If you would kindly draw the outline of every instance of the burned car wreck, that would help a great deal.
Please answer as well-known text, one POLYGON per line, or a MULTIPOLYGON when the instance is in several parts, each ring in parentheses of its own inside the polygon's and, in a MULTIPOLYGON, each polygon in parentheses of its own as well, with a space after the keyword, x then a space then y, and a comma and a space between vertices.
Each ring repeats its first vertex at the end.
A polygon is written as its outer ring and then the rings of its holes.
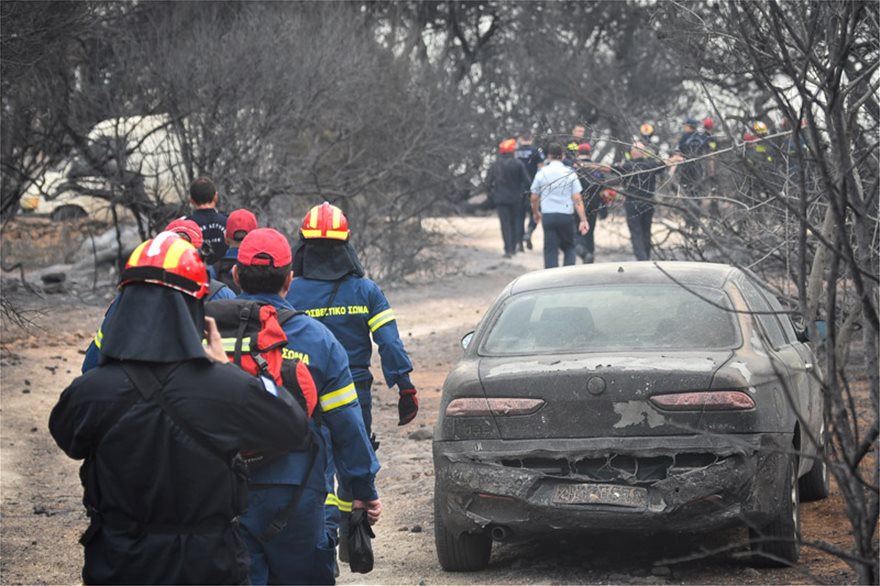
POLYGON ((537 271, 514 280, 499 296, 474 333, 464 337, 465 355, 446 378, 433 447, 435 474, 435 538, 440 565, 451 571, 471 571, 487 566, 493 542, 559 532, 618 530, 645 532, 696 532, 740 525, 748 526, 757 562, 794 563, 798 556, 799 501, 827 496, 827 473, 822 456, 823 406, 812 355, 773 296, 757 287, 746 273, 728 266, 702 263, 613 263, 537 271))

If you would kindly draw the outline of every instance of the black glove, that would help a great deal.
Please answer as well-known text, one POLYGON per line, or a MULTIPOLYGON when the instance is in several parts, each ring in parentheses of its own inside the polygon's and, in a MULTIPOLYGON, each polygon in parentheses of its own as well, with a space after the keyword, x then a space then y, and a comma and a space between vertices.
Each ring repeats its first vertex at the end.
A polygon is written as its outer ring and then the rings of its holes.
POLYGON ((417 415, 419 406, 417 396, 417 392, 415 388, 408 388, 399 390, 398 413, 399 411, 399 426, 405 425, 411 422, 417 415))

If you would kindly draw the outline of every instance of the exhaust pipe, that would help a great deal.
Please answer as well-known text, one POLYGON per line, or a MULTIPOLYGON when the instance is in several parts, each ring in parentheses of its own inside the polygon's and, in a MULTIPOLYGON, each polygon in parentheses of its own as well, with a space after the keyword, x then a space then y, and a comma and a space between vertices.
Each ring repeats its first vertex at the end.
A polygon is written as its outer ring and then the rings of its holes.
POLYGON ((511 532, 507 527, 500 525, 494 525, 490 530, 489 535, 493 541, 501 542, 506 541, 510 538, 511 532))

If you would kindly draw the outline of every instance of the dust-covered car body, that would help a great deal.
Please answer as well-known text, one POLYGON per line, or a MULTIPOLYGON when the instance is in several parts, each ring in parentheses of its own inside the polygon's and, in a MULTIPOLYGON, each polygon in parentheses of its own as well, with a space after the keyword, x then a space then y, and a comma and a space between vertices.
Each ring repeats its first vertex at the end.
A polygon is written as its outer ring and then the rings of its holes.
MULTIPOLYGON (((821 438, 823 407, 811 351, 799 338, 775 297, 755 286, 747 274, 725 265, 674 262, 585 265, 530 273, 515 280, 500 294, 467 344, 464 356, 446 379, 434 441, 435 509, 438 555, 446 569, 475 569, 488 560, 487 539, 501 540, 555 531, 628 530, 643 532, 700 531, 745 523, 757 531, 781 520, 794 537, 797 530, 797 479, 812 472, 818 443, 804 438, 821 438)), ((815 469, 825 483, 825 469, 815 469)), ((785 550, 777 555, 797 559, 785 550)))

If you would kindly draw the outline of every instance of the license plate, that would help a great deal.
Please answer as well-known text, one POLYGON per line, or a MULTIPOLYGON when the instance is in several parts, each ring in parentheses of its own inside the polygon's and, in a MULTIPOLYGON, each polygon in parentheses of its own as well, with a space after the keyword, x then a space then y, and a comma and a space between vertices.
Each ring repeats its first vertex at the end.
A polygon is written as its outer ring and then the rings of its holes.
POLYGON ((603 484, 586 484, 560 484, 555 487, 554 502, 558 504, 587 504, 620 506, 645 509, 647 505, 647 492, 646 488, 603 484))

